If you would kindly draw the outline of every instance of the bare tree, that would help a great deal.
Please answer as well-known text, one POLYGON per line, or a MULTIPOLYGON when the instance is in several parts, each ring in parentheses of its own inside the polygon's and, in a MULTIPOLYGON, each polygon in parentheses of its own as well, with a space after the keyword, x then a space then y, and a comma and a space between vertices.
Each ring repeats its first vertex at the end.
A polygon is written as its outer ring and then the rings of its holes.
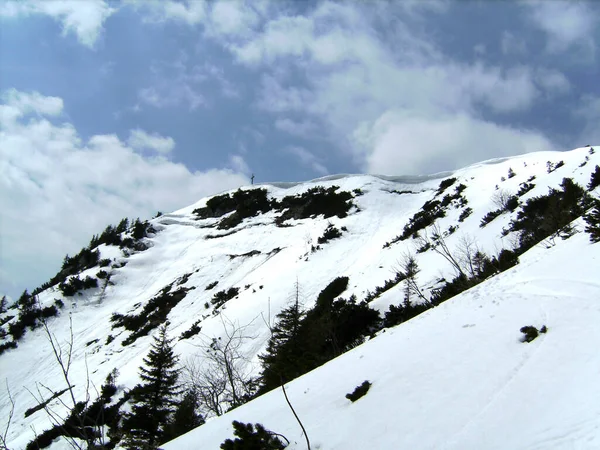
POLYGON ((7 438, 10 428, 12 420, 14 413, 15 403, 9 388, 8 380, 6 380, 6 388, 8 397, 11 407, 8 416, 5 428, 0 437, 0 450, 9 450, 7 442, 7 438))
POLYGON ((472 235, 464 234, 459 237, 456 249, 456 258, 463 269, 472 278, 477 278, 481 267, 481 258, 485 256, 479 247, 475 238, 472 235))
POLYGON ((211 413, 217 416, 244 403, 250 395, 254 394, 255 384, 247 368, 249 361, 242 353, 241 348, 247 340, 255 339, 257 337, 247 333, 247 329, 252 323, 242 326, 227 319, 220 315, 225 336, 219 337, 209 337, 205 336, 203 341, 199 346, 204 352, 188 360, 184 369, 184 373, 188 380, 188 385, 198 396, 199 402, 205 413, 211 413))
POLYGON ((74 340, 72 318, 69 316, 69 338, 62 346, 55 334, 51 332, 45 318, 39 318, 52 350, 53 355, 62 373, 62 377, 66 384, 70 400, 70 403, 64 400, 52 389, 40 382, 36 383, 36 394, 27 389, 37 402, 39 407, 45 411, 53 425, 61 428, 62 434, 72 448, 82 450, 104 448, 104 427, 98 424, 103 421, 98 418, 86 417, 86 408, 90 403, 90 390, 92 385, 98 396, 98 390, 90 383, 87 359, 85 360, 86 374, 85 400, 78 402, 75 396, 74 389, 75 385, 71 381, 70 373, 73 359, 74 340), (61 406, 68 412, 64 415, 57 412, 53 407, 49 406, 50 402, 45 400, 43 392, 50 395, 50 399, 56 398, 61 406), (68 418, 72 418, 75 423, 68 427, 65 426, 68 418))
POLYGON ((495 191, 491 198, 493 204, 499 209, 503 211, 507 209, 509 202, 514 195, 509 191, 504 189, 499 190, 495 191))
POLYGON ((437 253, 444 257, 452 266, 458 276, 466 276, 465 272, 462 266, 448 246, 445 239, 444 234, 437 223, 434 223, 431 227, 431 235, 426 228, 423 233, 419 237, 417 241, 421 247, 426 246, 432 248, 437 253))

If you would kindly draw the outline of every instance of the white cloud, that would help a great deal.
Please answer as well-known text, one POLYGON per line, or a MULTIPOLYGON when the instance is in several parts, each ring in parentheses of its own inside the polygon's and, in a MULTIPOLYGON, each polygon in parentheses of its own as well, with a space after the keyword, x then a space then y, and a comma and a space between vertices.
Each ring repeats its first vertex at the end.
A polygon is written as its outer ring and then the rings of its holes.
POLYGON ((242 173, 246 175, 252 173, 248 165, 244 159, 242 155, 231 155, 229 158, 229 165, 237 172, 242 173))
POLYGON ((245 36, 251 33, 258 22, 259 16, 253 9, 243 2, 234 0, 215 2, 212 7, 210 15, 211 21, 210 33, 214 34, 218 36, 223 35, 245 36))
POLYGON ((222 68, 207 62, 200 64, 195 63, 186 51, 180 51, 176 58, 171 61, 153 61, 150 71, 153 78, 151 86, 138 89, 138 98, 141 103, 159 108, 172 107, 187 104, 190 110, 194 110, 201 106, 208 107, 213 102, 208 100, 205 93, 214 90, 208 83, 216 83, 219 92, 226 98, 238 98, 242 95, 239 90, 226 76, 222 68))
POLYGON ((191 172, 183 165, 174 163, 154 154, 146 156, 137 152, 140 136, 147 144, 166 150, 170 145, 167 139, 148 133, 133 133, 131 142, 124 142, 114 135, 97 135, 83 141, 71 123, 54 124, 48 117, 60 113, 63 101, 54 97, 11 91, 4 98, 3 110, 12 109, 13 114, 3 114, 0 130, 0 195, 0 221, 2 228, 0 239, 0 291, 9 291, 16 286, 34 287, 45 281, 56 272, 65 253, 74 253, 87 244, 92 234, 101 231, 106 225, 126 216, 150 217, 158 210, 164 211, 173 210, 190 204, 207 195, 248 183, 248 177, 234 170, 219 169, 191 172), (35 110, 39 116, 26 116, 35 110))
POLYGON ((285 151, 293 155, 304 165, 310 168, 314 171, 320 175, 325 175, 329 173, 328 169, 322 164, 316 156, 304 148, 297 146, 291 146, 286 148, 285 147, 285 151))
POLYGON ((104 22, 117 10, 110 7, 106 0, 45 0, 41 1, 31 0, 23 0, 21 1, 9 1, 0 4, 0 17, 17 17, 37 14, 48 16, 61 23, 63 30, 63 35, 75 34, 80 43, 90 48, 94 46, 102 31, 104 22))
POLYGON ((522 39, 516 36, 512 33, 508 31, 504 31, 502 34, 500 45, 503 54, 508 55, 525 55, 527 52, 527 46, 525 40, 522 39))
POLYGON ((552 95, 557 94, 563 94, 569 92, 571 88, 571 84, 564 74, 554 69, 538 68, 536 71, 535 78, 537 83, 552 95))
POLYGON ((568 1, 560 0, 546 1, 535 0, 521 3, 529 9, 529 16, 533 24, 543 31, 547 37, 547 51, 554 53, 564 52, 574 46, 582 47, 593 55, 595 48, 593 35, 599 19, 598 15, 587 3, 579 1, 568 1))
POLYGON ((275 121, 275 128, 279 130, 287 133, 294 136, 301 137, 306 139, 310 139, 315 137, 317 130, 317 126, 312 122, 307 120, 297 121, 292 120, 288 118, 280 118, 275 121))
POLYGON ((596 145, 600 144, 600 129, 598 125, 600 122, 600 96, 594 95, 586 95, 581 98, 580 107, 573 112, 574 116, 581 122, 581 132, 579 136, 579 145, 596 145))
POLYGON ((155 23, 163 23, 167 21, 172 21, 185 23, 188 25, 195 25, 204 22, 207 18, 207 2, 203 1, 186 1, 162 0, 126 0, 125 3, 131 6, 135 9, 143 11, 143 18, 146 22, 155 23))
POLYGON ((473 48, 474 53, 478 55, 485 55, 487 51, 486 45, 481 43, 480 44, 476 44, 473 48))
POLYGON ((14 89, 9 89, 2 94, 2 99, 3 103, 0 107, 0 123, 4 122, 8 123, 24 115, 34 113, 39 115, 56 116, 61 114, 63 109, 63 102, 61 98, 43 96, 37 92, 27 93, 21 92, 14 89))
POLYGON ((463 114, 434 117, 420 117, 404 111, 388 111, 374 122, 365 124, 355 133, 354 138, 365 150, 367 164, 366 168, 369 173, 393 175, 408 174, 420 174, 459 168, 472 163, 490 158, 513 155, 535 151, 554 150, 552 144, 544 137, 536 132, 501 126, 463 114))
POLYGON ((163 137, 156 133, 150 134, 140 129, 135 129, 130 131, 130 135, 127 143, 132 149, 139 150, 147 149, 152 150, 160 154, 168 154, 172 152, 175 146, 175 141, 170 137, 163 137))
MULTIPOLYGON (((280 16, 266 23, 260 32, 232 49, 234 56, 243 64, 274 69, 262 76, 258 106, 262 109, 281 116, 275 121, 278 129, 295 129, 286 117, 290 112, 306 123, 317 122, 330 132, 329 137, 342 152, 350 153, 354 163, 365 169, 395 168, 403 172, 402 167, 394 165, 396 160, 386 136, 410 130, 391 125, 388 131, 374 133, 379 138, 355 139, 351 136, 373 135, 374 131, 367 131, 384 117, 396 117, 396 111, 402 111, 419 129, 444 132, 449 131, 451 122, 448 117, 464 117, 453 124, 462 128, 462 140, 451 138, 431 147, 423 161, 445 161, 447 166, 456 167, 456 162, 494 156, 494 151, 504 154, 549 147, 547 141, 538 133, 501 127, 477 118, 482 106, 503 114, 528 111, 547 90, 563 91, 569 87, 568 81, 559 72, 537 71, 526 65, 495 66, 479 62, 472 64, 457 62, 443 55, 425 32, 416 31, 403 22, 400 14, 395 16, 393 43, 379 35, 369 9, 362 9, 355 4, 323 3, 304 16, 280 16), (472 147, 478 145, 474 136, 493 136, 496 142, 478 156, 472 147), (306 77, 307 83, 303 86, 297 84, 298 76, 306 77), (515 142, 521 136, 526 143, 519 145, 515 142)), ((443 169, 443 165, 437 163, 423 164, 416 157, 412 167, 427 171, 433 166, 443 169)))

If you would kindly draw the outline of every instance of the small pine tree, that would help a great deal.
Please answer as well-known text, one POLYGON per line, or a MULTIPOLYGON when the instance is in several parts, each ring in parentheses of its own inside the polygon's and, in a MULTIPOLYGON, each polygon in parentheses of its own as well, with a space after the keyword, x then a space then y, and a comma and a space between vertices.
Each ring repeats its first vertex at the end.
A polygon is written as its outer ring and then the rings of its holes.
POLYGON ((3 313, 5 313, 7 310, 7 299, 4 295, 0 301, 0 314, 3 313))
POLYGON ((143 384, 138 384, 131 392, 132 411, 125 418, 123 427, 126 434, 125 447, 129 449, 156 449, 164 436, 166 428, 177 404, 175 399, 179 392, 177 383, 179 371, 176 367, 179 358, 173 353, 172 340, 167 337, 168 322, 159 329, 158 336, 154 336, 154 342, 148 355, 143 361, 145 366, 140 367, 140 374, 143 384))
POLYGON ((268 343, 266 354, 260 356, 263 368, 261 379, 266 391, 280 385, 282 381, 286 382, 291 380, 303 373, 301 357, 300 358, 302 345, 300 331, 302 321, 306 315, 299 300, 299 287, 297 282, 294 301, 276 316, 277 320, 271 331, 272 335, 268 343))
POLYGON ((198 403, 198 396, 193 390, 189 390, 184 395, 182 399, 178 404, 173 416, 172 420, 166 430, 164 441, 170 441, 205 423, 205 420, 203 416, 197 413, 198 403))
POLYGON ((507 175, 509 179, 514 177, 515 175, 516 177, 516 174, 512 168, 509 168, 508 173, 507 175))
POLYGON ((593 208, 583 217, 587 224, 585 231, 589 233, 591 242, 595 243, 600 242, 600 199, 592 199, 593 208))
POLYGON ((595 170, 591 175, 589 184, 587 186, 590 191, 594 189, 598 186, 600 185, 600 166, 596 165, 595 170))

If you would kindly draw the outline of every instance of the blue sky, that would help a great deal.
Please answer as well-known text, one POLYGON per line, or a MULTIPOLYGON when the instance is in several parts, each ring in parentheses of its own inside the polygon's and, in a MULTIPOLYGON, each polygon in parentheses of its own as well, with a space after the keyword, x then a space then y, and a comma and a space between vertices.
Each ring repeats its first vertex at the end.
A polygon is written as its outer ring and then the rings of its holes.
POLYGON ((204 196, 247 184, 252 173, 258 182, 306 180, 333 173, 421 174, 453 169, 485 159, 541 150, 564 150, 600 142, 599 2, 566 1, 419 1, 383 2, 183 1, 25 0, 0 2, 0 202, 0 291, 13 297, 44 282, 58 270, 64 254, 77 252, 96 232, 126 216, 144 218, 191 204, 204 196))

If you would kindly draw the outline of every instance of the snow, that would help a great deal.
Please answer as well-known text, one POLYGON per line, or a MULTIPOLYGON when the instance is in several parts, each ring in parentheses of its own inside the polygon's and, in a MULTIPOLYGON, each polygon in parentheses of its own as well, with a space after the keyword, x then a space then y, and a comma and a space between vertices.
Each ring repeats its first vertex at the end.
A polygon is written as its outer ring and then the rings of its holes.
MULTIPOLYGON (((548 248, 540 244, 521 257, 520 264, 400 326, 386 330, 373 339, 287 385, 288 394, 305 425, 314 448, 327 449, 441 448, 448 449, 505 449, 600 448, 600 405, 596 400, 600 393, 600 358, 595 357, 600 340, 600 283, 597 274, 600 245, 592 245, 584 232, 548 248), (547 326, 549 330, 530 343, 519 342, 521 326, 547 326), (374 383, 367 395, 353 404, 344 397, 366 379, 374 383)), ((61 315, 48 323, 60 342, 67 340, 71 316, 75 341, 72 377, 78 399, 84 398, 86 373, 98 389, 111 369, 118 368, 120 389, 131 388, 139 381, 138 370, 153 338, 144 336, 128 347, 120 344, 129 335, 120 328, 111 331, 111 313, 139 312, 143 304, 184 274, 191 274, 184 287, 196 287, 169 313, 170 335, 175 338, 201 318, 202 335, 175 342, 182 361, 200 351, 195 345, 202 339, 224 335, 222 316, 247 328, 254 339, 245 343, 244 351, 258 374, 257 355, 263 350, 270 335, 262 317, 273 318, 290 300, 297 279, 305 306, 311 307, 321 289, 338 276, 349 276, 350 284, 343 298, 355 293, 359 300, 392 277, 403 252, 415 249, 411 239, 383 248, 436 191, 442 178, 454 176, 468 187, 463 192, 474 212, 462 223, 457 222, 461 209, 452 210, 438 222, 443 230, 458 224, 458 231, 446 239, 452 249, 465 234, 475 237, 480 247, 490 254, 510 246, 510 238, 499 235, 512 216, 504 214, 482 229, 478 226, 484 214, 496 208, 491 199, 497 187, 516 193, 520 184, 534 174, 536 187, 522 198, 545 194, 568 176, 585 186, 599 158, 585 147, 567 152, 545 152, 483 162, 454 172, 421 177, 382 177, 366 175, 341 175, 307 182, 261 185, 275 198, 297 194, 315 186, 340 186, 341 190, 361 189, 365 194, 354 199, 356 206, 346 218, 292 220, 293 227, 275 227, 273 212, 245 220, 233 234, 208 240, 206 236, 226 233, 209 227, 217 219, 195 220, 192 210, 205 204, 206 200, 152 220, 159 232, 149 240, 152 248, 125 258, 114 247, 100 246, 101 257, 128 261, 124 267, 113 270, 113 286, 86 291, 84 295, 66 299, 61 315), (216 291, 239 287, 239 296, 227 303, 219 318, 204 306, 216 291), (310 250, 329 223, 349 230, 314 253, 310 250), (548 175, 547 160, 566 164, 548 175), (230 258, 254 250, 261 251, 257 256, 230 258), (503 182, 510 166, 517 175, 503 182), (416 194, 397 194, 390 191, 410 190, 416 194), (218 281, 216 288, 206 291, 207 284, 218 281), (112 343, 104 344, 109 334, 116 336, 112 343), (591 160, 580 168, 586 156, 591 160)), ((42 330, 27 332, 17 348, 0 356, 0 374, 6 379, 16 403, 12 427, 7 435, 10 449, 22 449, 34 436, 52 425, 43 410, 24 419, 25 410, 37 404, 28 390, 36 393, 36 382, 56 391, 66 387, 42 330)), ((279 388, 167 444, 164 449, 218 448, 221 442, 232 435, 231 421, 258 422, 290 439, 292 449, 305 447, 303 436, 279 388)), ((419 281, 427 289, 442 277, 452 277, 452 269, 442 257, 431 251, 418 255, 419 281)), ((402 301, 402 283, 370 303, 381 312, 402 301)), ((6 390, 0 388, 0 417, 6 417, 10 407, 6 390)), ((52 288, 39 295, 43 305, 63 296, 52 288)), ((50 405, 62 411, 57 400, 50 405)), ((99 268, 84 272, 93 276, 99 268)), ((59 442, 51 448, 65 448, 59 442)))

